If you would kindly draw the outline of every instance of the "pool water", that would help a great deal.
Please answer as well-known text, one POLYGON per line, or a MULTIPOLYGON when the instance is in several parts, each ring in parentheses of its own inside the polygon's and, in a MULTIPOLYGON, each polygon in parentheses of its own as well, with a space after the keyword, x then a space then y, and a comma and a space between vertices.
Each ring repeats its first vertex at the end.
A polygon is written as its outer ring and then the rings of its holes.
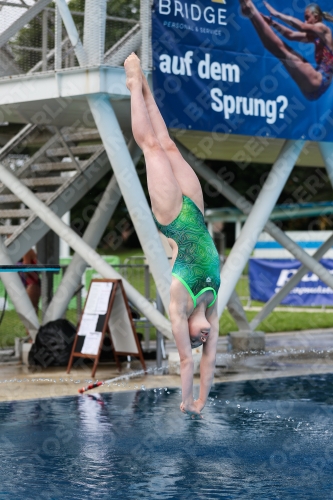
POLYGON ((179 411, 180 391, 166 388, 120 393, 113 393, 41 400, 0 403, 0 499, 122 499, 196 500, 207 499, 257 499, 261 500, 288 499, 333 499, 333 432, 332 427, 333 375, 323 375, 218 384, 214 386, 202 420, 192 420, 179 411))

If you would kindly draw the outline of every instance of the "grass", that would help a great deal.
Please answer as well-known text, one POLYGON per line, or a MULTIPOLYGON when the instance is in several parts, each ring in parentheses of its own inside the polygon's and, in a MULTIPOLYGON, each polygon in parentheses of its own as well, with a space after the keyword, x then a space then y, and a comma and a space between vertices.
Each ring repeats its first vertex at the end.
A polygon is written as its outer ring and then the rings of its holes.
MULTIPOLYGON (((289 312, 285 312, 273 311, 256 329, 267 333, 326 328, 333 328, 333 312, 324 312, 319 308, 314 312, 293 312, 291 307, 289 312)), ((16 312, 14 311, 6 311, 2 322, 0 326, 0 347, 6 347, 13 346, 15 337, 23 337, 27 334, 16 312)), ((235 322, 227 310, 225 310, 220 320, 220 335, 225 335, 232 331, 238 330, 235 322)), ((248 282, 247 276, 242 276, 235 289, 242 300, 243 305, 247 305, 249 295, 248 282)), ((130 257, 143 255, 142 251, 136 249, 123 251, 117 254, 120 258, 122 264, 130 257)), ((68 310, 66 317, 76 326, 76 311, 68 310)), ((133 285, 137 287, 142 294, 144 290, 143 279, 138 277, 133 285)), ((250 322, 256 316, 257 312, 251 311, 246 311, 246 316, 250 322)), ((250 305, 257 306, 263 306, 263 303, 252 301, 250 305)), ((151 296, 154 297, 154 290, 153 280, 151 280, 151 296)), ((151 328, 151 338, 156 337, 151 328)))

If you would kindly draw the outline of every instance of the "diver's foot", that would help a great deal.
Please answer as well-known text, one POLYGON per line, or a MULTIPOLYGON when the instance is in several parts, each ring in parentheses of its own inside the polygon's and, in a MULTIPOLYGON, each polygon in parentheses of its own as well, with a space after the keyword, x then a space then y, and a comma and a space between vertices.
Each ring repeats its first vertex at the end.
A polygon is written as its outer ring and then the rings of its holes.
POLYGON ((126 74, 126 86, 130 91, 133 87, 133 86, 138 84, 142 86, 142 73, 141 69, 140 60, 133 52, 130 56, 128 56, 124 63, 124 66, 126 74))
POLYGON ((239 0, 240 2, 241 10, 244 17, 251 17, 253 14, 253 5, 252 0, 239 0))

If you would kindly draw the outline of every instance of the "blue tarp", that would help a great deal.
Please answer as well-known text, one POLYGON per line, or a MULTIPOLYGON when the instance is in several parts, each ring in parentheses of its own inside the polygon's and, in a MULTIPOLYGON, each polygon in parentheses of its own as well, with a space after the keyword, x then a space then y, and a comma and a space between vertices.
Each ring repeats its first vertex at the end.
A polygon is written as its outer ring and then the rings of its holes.
MULTIPOLYGON (((251 258, 249 262, 249 279, 250 295, 251 299, 266 302, 282 288, 287 282, 298 270, 301 266, 300 261, 293 259, 261 259, 251 258)), ((283 304, 297 306, 310 306, 333 305, 333 290, 323 282, 313 273, 309 271, 286 297, 281 303, 283 304)), ((333 259, 321 259, 321 264, 333 274, 333 259)))

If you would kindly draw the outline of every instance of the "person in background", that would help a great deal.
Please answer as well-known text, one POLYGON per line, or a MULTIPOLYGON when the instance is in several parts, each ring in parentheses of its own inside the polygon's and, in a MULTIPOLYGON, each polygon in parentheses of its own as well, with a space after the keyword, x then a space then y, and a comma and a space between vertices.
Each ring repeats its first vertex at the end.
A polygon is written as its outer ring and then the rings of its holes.
MULTIPOLYGON (((31 271, 33 272, 28 272, 20 273, 21 279, 26 289, 28 295, 37 314, 38 314, 38 307, 39 301, 41 294, 41 283, 39 275, 37 272, 31 271)), ((34 265, 38 263, 36 252, 31 248, 23 257, 20 262, 23 265, 29 265, 34 264, 34 265)))

